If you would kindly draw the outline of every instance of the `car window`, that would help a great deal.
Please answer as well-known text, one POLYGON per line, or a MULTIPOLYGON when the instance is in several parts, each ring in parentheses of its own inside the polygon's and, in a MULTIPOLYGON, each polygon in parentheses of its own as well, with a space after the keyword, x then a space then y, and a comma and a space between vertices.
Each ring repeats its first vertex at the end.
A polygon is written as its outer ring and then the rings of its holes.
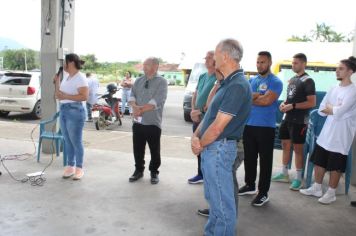
POLYGON ((1 77, 0 84, 7 85, 29 85, 30 81, 30 78, 26 78, 12 77, 6 77, 6 76, 2 78, 1 77))
POLYGON ((186 90, 193 91, 195 91, 198 81, 200 75, 206 72, 207 72, 207 70, 204 63, 196 63, 194 66, 190 75, 189 78, 186 90))

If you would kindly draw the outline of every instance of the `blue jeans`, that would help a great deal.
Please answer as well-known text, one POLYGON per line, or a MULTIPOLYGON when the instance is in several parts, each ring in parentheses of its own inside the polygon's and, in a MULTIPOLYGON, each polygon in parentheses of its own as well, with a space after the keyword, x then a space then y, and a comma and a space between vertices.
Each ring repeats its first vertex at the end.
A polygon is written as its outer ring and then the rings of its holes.
POLYGON ((65 142, 65 150, 67 154, 67 165, 82 168, 83 163, 84 149, 82 138, 83 129, 85 120, 85 110, 81 102, 76 102, 72 103, 66 103, 60 105, 60 121, 61 131, 63 135, 65 142))
POLYGON ((203 149, 202 156, 201 165, 204 178, 204 191, 205 197, 209 204, 210 208, 210 212, 204 235, 209 236, 213 235, 218 236, 230 236, 235 235, 235 227, 237 220, 237 208, 235 203, 233 177, 232 173, 233 166, 237 153, 236 140, 220 140, 212 143, 203 149))
MULTIPOLYGON (((126 104, 128 101, 130 97, 131 89, 122 89, 122 96, 121 101, 122 99, 121 109, 121 113, 124 114, 125 114, 125 108, 126 104)), ((130 105, 129 107, 129 111, 130 115, 132 113, 132 109, 130 105)))

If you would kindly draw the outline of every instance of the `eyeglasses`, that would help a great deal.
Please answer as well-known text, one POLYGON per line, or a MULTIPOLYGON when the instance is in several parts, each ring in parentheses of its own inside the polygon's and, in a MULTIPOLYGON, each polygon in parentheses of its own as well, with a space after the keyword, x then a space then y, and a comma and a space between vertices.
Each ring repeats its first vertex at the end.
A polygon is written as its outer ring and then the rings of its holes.
POLYGON ((149 81, 147 79, 145 82, 144 88, 147 89, 148 89, 149 85, 149 81))

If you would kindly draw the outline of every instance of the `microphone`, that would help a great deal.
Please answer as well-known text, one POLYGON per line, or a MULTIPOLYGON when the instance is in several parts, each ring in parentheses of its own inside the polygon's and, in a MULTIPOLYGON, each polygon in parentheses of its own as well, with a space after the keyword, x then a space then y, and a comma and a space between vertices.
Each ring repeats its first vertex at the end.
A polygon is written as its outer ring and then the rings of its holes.
MULTIPOLYGON (((56 76, 58 76, 59 77, 62 72, 63 74, 63 68, 64 67, 60 66, 56 74, 56 76)), ((55 84, 55 81, 53 81, 53 84, 55 84)))
POLYGON ((63 72, 63 68, 61 65, 58 70, 56 75, 59 76, 61 76, 59 75, 63 72))

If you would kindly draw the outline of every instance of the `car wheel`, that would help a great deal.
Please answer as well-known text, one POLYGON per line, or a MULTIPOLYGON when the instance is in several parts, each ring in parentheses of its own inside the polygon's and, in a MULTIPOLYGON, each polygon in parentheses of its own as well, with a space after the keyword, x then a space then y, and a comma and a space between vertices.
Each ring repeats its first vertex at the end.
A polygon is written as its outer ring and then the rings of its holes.
POLYGON ((8 111, 0 111, 0 117, 5 117, 10 113, 8 111))
POLYGON ((184 120, 187 122, 191 122, 192 121, 191 118, 190 113, 184 113, 184 120))
POLYGON ((31 111, 31 116, 36 119, 41 119, 41 104, 40 100, 38 101, 37 101, 34 107, 32 113, 31 111))

